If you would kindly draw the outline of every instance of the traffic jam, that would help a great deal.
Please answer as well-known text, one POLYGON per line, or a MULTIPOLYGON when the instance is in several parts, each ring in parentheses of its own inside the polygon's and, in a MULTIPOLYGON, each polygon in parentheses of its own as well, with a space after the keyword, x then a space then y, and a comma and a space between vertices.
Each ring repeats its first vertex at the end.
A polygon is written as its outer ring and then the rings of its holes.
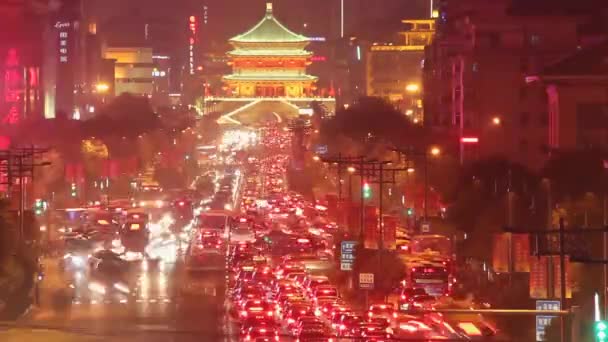
POLYGON ((59 260, 59 267, 64 273, 73 304, 124 303, 131 301, 170 304, 174 298, 172 286, 218 297, 218 290, 225 291, 224 333, 228 341, 304 341, 487 340, 497 335, 497 330, 480 315, 466 314, 455 316, 432 311, 441 308, 473 308, 473 303, 457 301, 450 296, 455 281, 451 240, 439 235, 412 235, 403 230, 396 230, 397 252, 406 270, 406 276, 390 295, 381 300, 374 298, 361 302, 360 289, 343 279, 356 276, 340 270, 341 246, 345 231, 329 218, 327 202, 306 200, 302 195, 289 190, 287 176, 289 161, 291 133, 276 125, 269 125, 254 131, 227 131, 218 145, 201 148, 202 163, 206 170, 202 178, 211 180, 213 189, 207 196, 190 189, 164 190, 151 179, 144 179, 133 197, 56 211, 62 226, 59 230, 63 255, 59 260), (181 284, 167 280, 182 262, 186 273, 214 280, 225 275, 225 286, 205 285, 200 288, 192 286, 196 278, 188 278, 181 284))
MULTIPOLYGON (((470 308, 472 303, 458 303, 449 296, 454 280, 450 258, 451 246, 449 239, 436 235, 411 236, 399 232, 400 255, 407 270, 407 276, 386 300, 361 303, 346 294, 349 286, 338 282, 336 274, 340 267, 338 251, 340 247, 336 239, 343 234, 335 223, 328 220, 326 207, 319 203, 312 203, 287 189, 286 172, 289 161, 288 155, 289 133, 274 127, 267 127, 262 130, 260 145, 275 153, 259 158, 250 158, 244 167, 239 212, 231 218, 232 230, 225 233, 227 249, 226 335, 238 341, 307 341, 488 340, 497 334, 496 329, 478 315, 445 316, 432 310, 439 308, 470 308)), ((202 228, 201 236, 210 236, 214 234, 210 229, 202 228)))

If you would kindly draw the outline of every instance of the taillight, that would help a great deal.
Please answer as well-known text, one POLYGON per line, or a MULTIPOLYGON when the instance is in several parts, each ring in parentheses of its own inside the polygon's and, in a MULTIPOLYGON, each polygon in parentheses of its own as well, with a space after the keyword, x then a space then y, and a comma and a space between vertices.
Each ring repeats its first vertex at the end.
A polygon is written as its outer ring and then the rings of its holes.
POLYGON ((251 336, 249 335, 248 334, 245 338, 246 341, 250 341, 251 340, 251 336))
POLYGON ((373 313, 372 312, 368 312, 368 316, 371 317, 373 316, 373 313))
POLYGON ((406 296, 405 295, 401 295, 401 299, 404 300, 406 299, 406 296))
POLYGON ((246 312, 248 311, 242 311, 241 314, 242 316, 246 317, 248 313, 246 312))
POLYGON ((273 312, 272 311, 268 311, 267 314, 267 316, 273 316, 273 312))
POLYGON ((343 324, 341 324, 339 328, 341 330, 345 330, 346 328, 347 327, 343 324))
POLYGON ((397 313, 395 312, 392 314, 393 318, 397 318, 397 313))

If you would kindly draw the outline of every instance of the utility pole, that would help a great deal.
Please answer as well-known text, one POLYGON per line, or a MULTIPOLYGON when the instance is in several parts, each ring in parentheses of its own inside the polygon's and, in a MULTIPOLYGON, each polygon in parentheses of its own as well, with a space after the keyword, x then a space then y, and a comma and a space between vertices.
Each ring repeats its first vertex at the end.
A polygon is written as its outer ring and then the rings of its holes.
POLYGON ((33 180, 35 167, 47 166, 51 163, 36 161, 43 154, 49 150, 45 148, 36 148, 32 146, 25 148, 16 148, 8 150, 0 150, 0 174, 6 174, 7 178, 5 182, 0 184, 6 185, 9 198, 12 194, 12 187, 17 179, 19 187, 18 211, 19 240, 23 242, 24 234, 24 220, 26 201, 26 191, 25 182, 28 177, 33 180))

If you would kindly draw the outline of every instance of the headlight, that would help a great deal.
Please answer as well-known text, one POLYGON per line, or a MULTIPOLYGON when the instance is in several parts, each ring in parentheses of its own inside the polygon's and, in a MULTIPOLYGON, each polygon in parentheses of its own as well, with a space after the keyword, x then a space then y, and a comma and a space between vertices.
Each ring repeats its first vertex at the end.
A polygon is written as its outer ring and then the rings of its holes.
POLYGON ((98 283, 94 282, 90 283, 89 282, 88 289, 92 291, 101 294, 105 294, 106 292, 106 290, 104 286, 98 283))
POLYGON ((115 283, 113 286, 115 289, 119 291, 127 294, 131 292, 130 291, 128 287, 125 284, 121 283, 115 283))
POLYGON ((72 264, 77 267, 81 267, 85 265, 85 261, 83 257, 79 256, 72 256, 70 259, 72 264))

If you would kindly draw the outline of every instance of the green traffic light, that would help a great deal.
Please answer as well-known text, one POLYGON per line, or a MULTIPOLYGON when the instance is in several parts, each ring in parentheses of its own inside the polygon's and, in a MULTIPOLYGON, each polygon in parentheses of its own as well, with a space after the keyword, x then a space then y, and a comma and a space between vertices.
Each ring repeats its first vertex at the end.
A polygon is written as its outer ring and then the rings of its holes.
POLYGON ((601 342, 602 341, 606 339, 606 335, 607 336, 605 331, 599 331, 597 334, 598 340, 599 338, 601 342))
POLYGON ((364 183, 363 188, 363 196, 366 200, 367 199, 371 198, 372 194, 371 193, 371 188, 369 184, 368 183, 364 183))
POLYGON ((608 335, 607 331, 608 329, 608 323, 605 321, 595 321, 594 326, 596 341, 601 342, 606 342, 608 335))

